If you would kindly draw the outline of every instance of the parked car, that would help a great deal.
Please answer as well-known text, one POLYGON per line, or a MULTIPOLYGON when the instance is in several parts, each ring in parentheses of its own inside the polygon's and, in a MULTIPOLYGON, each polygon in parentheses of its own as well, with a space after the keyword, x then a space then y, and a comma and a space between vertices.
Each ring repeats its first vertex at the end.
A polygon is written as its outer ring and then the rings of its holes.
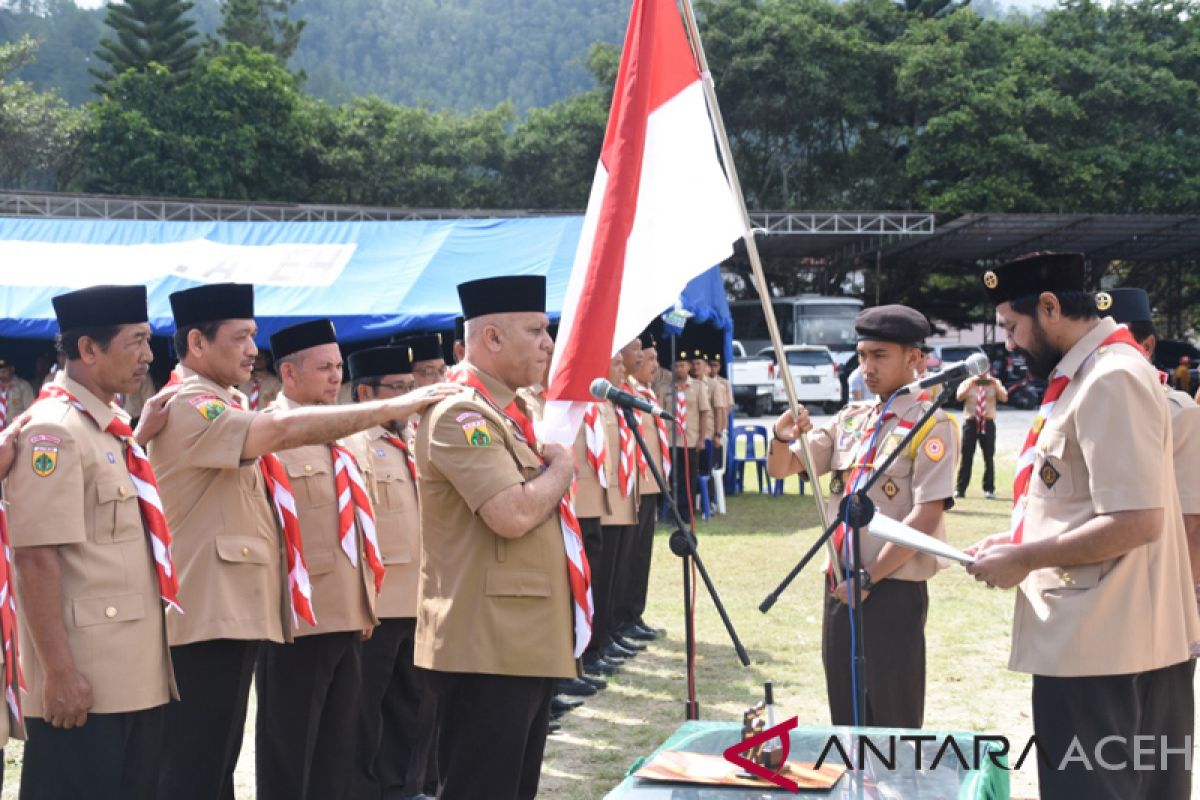
MULTIPOLYGON (((789 345, 784 347, 788 367, 786 371, 777 369, 772 401, 775 411, 786 407, 788 400, 784 380, 791 378, 798 401, 806 405, 820 404, 825 413, 835 413, 842 406, 842 390, 837 360, 830 348, 823 346, 789 345)), ((775 354, 772 348, 765 348, 757 355, 775 360, 775 354)))
POLYGON ((770 412, 775 381, 775 363, 773 359, 756 356, 747 356, 744 349, 739 341, 734 340, 732 344, 734 357, 730 378, 733 385, 735 403, 745 414, 752 416, 764 416, 770 412))
MULTIPOLYGON (((929 372, 934 373, 939 372, 948 364, 964 361, 974 354, 978 353, 986 355, 982 347, 971 345, 933 345, 933 351, 928 358, 927 365, 929 372)), ((953 408, 962 408, 962 403, 953 395, 959 382, 955 382, 950 387, 951 394, 946 406, 953 408)))

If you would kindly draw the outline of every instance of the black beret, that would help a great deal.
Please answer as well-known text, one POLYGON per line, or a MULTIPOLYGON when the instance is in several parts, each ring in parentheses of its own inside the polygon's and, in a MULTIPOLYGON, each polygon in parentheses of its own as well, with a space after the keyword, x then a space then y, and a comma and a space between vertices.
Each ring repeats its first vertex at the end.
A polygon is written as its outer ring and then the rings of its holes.
POLYGON ((460 315, 455 317, 454 324, 454 340, 460 342, 465 341, 465 321, 464 317, 460 315))
POLYGON ((442 346, 442 335, 436 334, 422 334, 404 337, 396 340, 394 344, 406 348, 413 362, 432 360, 444 361, 444 356, 442 346))
POLYGON ((864 309, 858 315, 855 321, 855 327, 858 341, 876 341, 893 342, 908 345, 919 346, 924 339, 931 334, 932 330, 926 317, 915 309, 900 304, 892 304, 864 309))
POLYGON ((295 353, 316 346, 337 342, 336 333, 333 323, 328 319, 317 319, 284 328, 270 336, 270 347, 274 359, 278 360, 295 353))
POLYGON ((86 288, 54 297, 52 301, 60 331, 64 332, 72 329, 107 327, 120 325, 144 323, 148 321, 147 304, 147 291, 145 285, 121 286, 106 285, 86 288))
POLYGON ((356 351, 349 356, 347 362, 350 379, 355 380, 380 377, 395 374, 410 374, 412 370, 412 362, 409 356, 409 348, 402 346, 384 346, 356 351))
POLYGON ((531 312, 545 313, 546 293, 546 280, 544 276, 503 276, 469 281, 458 285, 457 289, 465 321, 492 314, 531 312))
POLYGON ((1026 297, 1036 296, 1044 292, 1084 290, 1084 256, 1080 253, 1035 252, 1022 256, 983 273, 982 281, 991 301, 995 305, 1026 297))
POLYGON ((173 293, 169 297, 175 323, 177 328, 209 322, 232 319, 254 319, 254 293, 252 284, 220 283, 205 285, 173 293))
POLYGON ((1152 322, 1152 312, 1149 297, 1145 290, 1138 288, 1118 288, 1105 292, 1101 292, 1096 295, 1097 308, 1101 316, 1110 316, 1118 323, 1152 322))

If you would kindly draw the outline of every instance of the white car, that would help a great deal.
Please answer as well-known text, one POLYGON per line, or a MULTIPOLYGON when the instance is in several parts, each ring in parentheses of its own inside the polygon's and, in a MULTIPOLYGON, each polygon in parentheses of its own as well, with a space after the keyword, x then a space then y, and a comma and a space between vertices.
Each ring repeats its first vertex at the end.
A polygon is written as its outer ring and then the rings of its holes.
MULTIPOLYGON (((778 370, 772 399, 776 409, 786 407, 788 400, 786 390, 782 381, 790 374, 799 402, 806 405, 820 404, 826 413, 835 413, 842 406, 842 390, 839 365, 831 350, 827 346, 804 345, 790 345, 783 347, 788 364, 788 371, 778 370)), ((759 351, 759 356, 775 359, 774 349, 766 348, 759 351)))

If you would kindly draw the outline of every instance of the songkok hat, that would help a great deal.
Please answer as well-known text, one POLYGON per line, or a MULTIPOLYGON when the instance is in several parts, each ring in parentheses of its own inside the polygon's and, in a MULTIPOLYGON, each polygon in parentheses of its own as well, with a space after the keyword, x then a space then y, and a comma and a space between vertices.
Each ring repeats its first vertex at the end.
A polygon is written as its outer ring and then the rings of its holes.
POLYGON ((639 335, 640 344, 642 349, 655 348, 657 347, 657 342, 656 338, 649 328, 648 328, 639 335))
POLYGON ((1097 308, 1101 316, 1110 316, 1118 323, 1129 323, 1152 322, 1152 314, 1150 301, 1146 291, 1139 288, 1118 288, 1096 294, 1097 308))
POLYGON ((359 350, 351 354, 348 359, 348 367, 350 379, 355 380, 380 377, 395 374, 410 374, 412 370, 412 362, 409 357, 409 347, 394 345, 359 350))
POLYGON ((407 348, 406 355, 411 353, 410 357, 413 362, 432 360, 444 361, 444 356, 442 348, 442 335, 436 334, 423 334, 405 337, 397 340, 394 344, 407 348))
POLYGON ((997 305, 1017 299, 1039 295, 1043 292, 1066 291, 1084 291, 1084 256, 1080 253, 1035 252, 1020 257, 983 273, 982 282, 992 303, 997 305))
POLYGON ((337 340, 333 322, 328 319, 317 319, 284 328, 270 336, 270 346, 274 359, 279 360, 297 352, 324 344, 336 344, 337 340))
POLYGON ((196 324, 229 319, 254 319, 254 299, 253 284, 219 283, 204 285, 173 293, 169 297, 175 323, 177 328, 196 324))
POLYGON ((464 317, 460 315, 455 317, 454 324, 454 340, 460 342, 465 341, 465 321, 464 317))
POLYGON ((906 345, 919 346, 925 338, 931 334, 932 330, 926 317, 918 311, 907 306, 894 304, 863 309, 854 321, 858 341, 875 341, 892 342, 906 345))
POLYGON ((546 289, 546 280, 544 276, 523 276, 505 276, 473 280, 458 285, 457 289, 465 321, 491 314, 534 312, 545 313, 546 289))
POLYGON ((118 286, 106 285, 90 287, 53 297, 52 302, 60 331, 87 328, 97 328, 148 322, 147 303, 147 291, 145 285, 118 286))

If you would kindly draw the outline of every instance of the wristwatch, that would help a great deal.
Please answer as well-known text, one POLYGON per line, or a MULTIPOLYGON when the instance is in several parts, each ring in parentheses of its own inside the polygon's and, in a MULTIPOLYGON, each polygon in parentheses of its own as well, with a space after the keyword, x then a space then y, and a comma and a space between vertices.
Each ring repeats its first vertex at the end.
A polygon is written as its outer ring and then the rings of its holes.
POLYGON ((772 426, 772 432, 774 440, 786 445, 791 445, 794 440, 787 440, 780 437, 776 429, 772 426))
POLYGON ((862 592, 872 592, 877 585, 873 582, 869 573, 865 568, 860 568, 858 571, 860 578, 860 586, 862 592))

